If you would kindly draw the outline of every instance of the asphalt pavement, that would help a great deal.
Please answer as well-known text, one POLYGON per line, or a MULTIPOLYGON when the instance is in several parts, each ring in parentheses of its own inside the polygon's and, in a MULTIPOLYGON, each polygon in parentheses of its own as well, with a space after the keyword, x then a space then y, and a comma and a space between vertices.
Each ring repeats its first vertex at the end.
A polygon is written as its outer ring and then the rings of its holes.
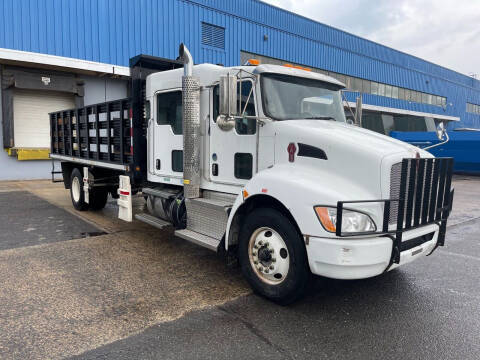
POLYGON ((223 305, 190 313, 177 320, 152 326, 141 333, 80 355, 74 359, 303 359, 480 359, 480 349, 480 219, 449 228, 446 245, 430 256, 375 278, 358 281, 341 281, 317 279, 306 298, 292 306, 281 307, 254 295, 248 295, 223 305))
POLYGON ((455 178, 456 199, 445 245, 431 255, 374 278, 355 281, 343 281, 315 278, 305 298, 290 306, 278 306, 252 293, 237 268, 229 269, 215 254, 174 237, 171 231, 160 231, 139 223, 126 224, 117 220, 115 202, 111 200, 106 209, 99 212, 77 212, 72 209, 68 192, 59 185, 45 182, 0 183, 0 359, 347 359, 480 359, 480 178, 455 178))

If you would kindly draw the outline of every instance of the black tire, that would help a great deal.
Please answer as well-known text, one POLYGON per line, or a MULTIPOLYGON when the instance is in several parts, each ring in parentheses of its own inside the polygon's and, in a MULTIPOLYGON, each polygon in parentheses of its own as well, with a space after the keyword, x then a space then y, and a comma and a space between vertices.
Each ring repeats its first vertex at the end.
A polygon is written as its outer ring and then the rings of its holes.
POLYGON ((83 176, 78 168, 74 168, 72 171, 70 181, 70 190, 71 200, 73 205, 76 210, 80 211, 84 211, 88 210, 89 206, 85 201, 83 189, 83 176))
POLYGON ((282 305, 286 305, 295 301, 302 297, 308 285, 311 275, 308 264, 308 260, 304 243, 301 236, 295 227, 288 218, 278 211, 270 208, 259 208, 250 213, 246 218, 244 223, 240 231, 238 252, 240 265, 243 274, 255 292, 273 301, 282 305), (285 278, 279 284, 270 284, 261 279, 254 268, 249 257, 249 245, 250 239, 256 230, 265 227, 270 228, 279 234, 286 245, 288 251, 289 261, 289 268, 285 278))
POLYGON ((98 189, 93 189, 90 193, 89 205, 90 209, 96 211, 100 210, 104 208, 107 202, 108 198, 108 190, 105 188, 96 188, 98 189))

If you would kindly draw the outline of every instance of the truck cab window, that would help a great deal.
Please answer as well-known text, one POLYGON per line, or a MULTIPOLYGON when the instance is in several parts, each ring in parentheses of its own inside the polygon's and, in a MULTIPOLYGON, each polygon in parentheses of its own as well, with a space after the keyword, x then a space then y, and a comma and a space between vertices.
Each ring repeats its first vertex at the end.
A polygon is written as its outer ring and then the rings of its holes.
POLYGON ((182 120, 182 91, 173 91, 175 92, 162 93, 157 95, 157 125, 170 125, 174 134, 177 135, 183 135, 182 120))
MULTIPOLYGON (((245 116, 256 116, 254 95, 253 91, 249 99, 248 98, 253 85, 252 81, 248 80, 243 80, 241 88, 241 107, 240 112, 242 112, 245 107, 245 116)), ((256 119, 237 119, 235 126, 236 132, 240 135, 251 135, 256 133, 256 119)), ((213 94, 213 119, 215 122, 219 114, 219 87, 218 85, 214 87, 213 94)), ((240 84, 238 84, 237 91, 240 92, 240 84)))
POLYGON ((237 179, 243 179, 247 180, 252 178, 253 164, 253 158, 252 154, 248 153, 236 153, 234 156, 234 174, 237 179))

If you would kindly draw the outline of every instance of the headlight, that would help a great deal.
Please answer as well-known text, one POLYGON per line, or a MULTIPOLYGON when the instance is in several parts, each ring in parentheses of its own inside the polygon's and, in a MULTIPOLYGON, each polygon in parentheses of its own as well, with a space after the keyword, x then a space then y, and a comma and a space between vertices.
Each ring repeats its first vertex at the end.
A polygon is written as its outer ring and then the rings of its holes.
MULTIPOLYGON (((376 231, 376 226, 372 219, 367 215, 363 213, 355 211, 344 209, 342 219, 342 226, 341 233, 349 233, 372 232, 376 231)), ((333 207, 314 207, 315 211, 322 225, 326 231, 332 232, 336 232, 337 214, 337 209, 333 207)))

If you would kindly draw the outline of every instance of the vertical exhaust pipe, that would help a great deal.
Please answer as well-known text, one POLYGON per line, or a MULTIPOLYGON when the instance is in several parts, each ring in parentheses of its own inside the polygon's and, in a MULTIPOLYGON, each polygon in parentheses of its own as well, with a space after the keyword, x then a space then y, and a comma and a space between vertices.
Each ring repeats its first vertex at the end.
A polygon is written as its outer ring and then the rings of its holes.
POLYGON ((201 176, 200 171, 200 84, 199 79, 193 76, 193 59, 187 47, 182 43, 179 48, 179 58, 183 61, 184 67, 184 75, 182 78, 182 94, 183 116, 183 172, 184 194, 185 198, 198 198, 200 195, 200 180, 201 176))

